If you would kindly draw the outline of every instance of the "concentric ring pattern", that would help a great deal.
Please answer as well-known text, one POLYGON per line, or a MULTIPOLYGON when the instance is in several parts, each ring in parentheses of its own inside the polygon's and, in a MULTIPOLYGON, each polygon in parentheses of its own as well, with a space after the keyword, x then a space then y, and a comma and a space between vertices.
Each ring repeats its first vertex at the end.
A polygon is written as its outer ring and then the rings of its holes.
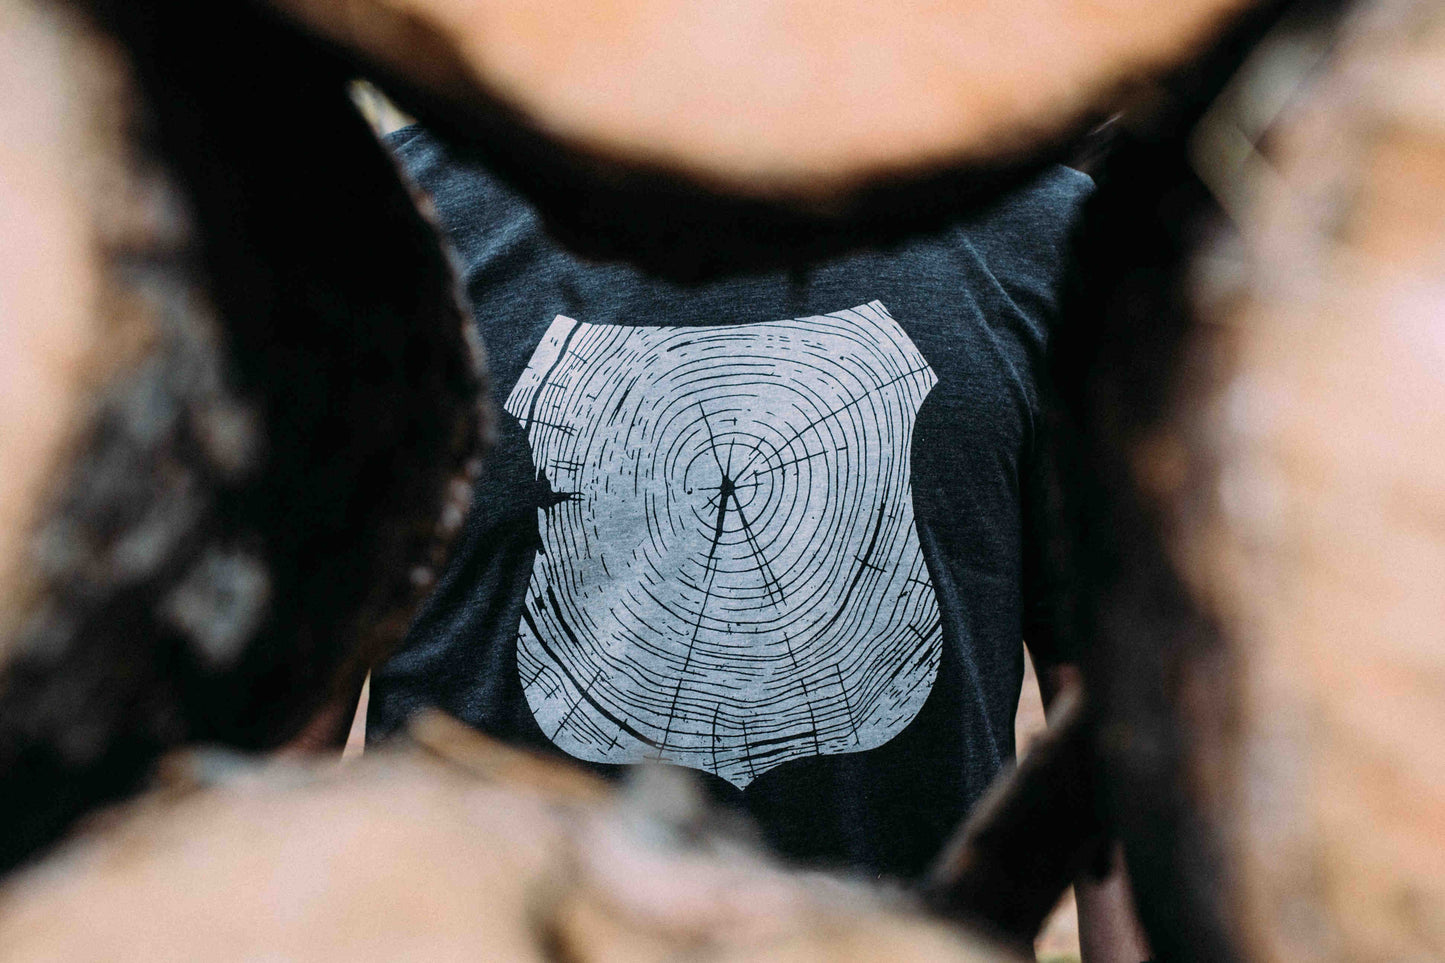
POLYGON ((828 315, 776 322, 700 327, 593 325, 557 317, 504 406, 525 428, 538 474, 540 544, 518 640, 518 671, 536 722, 559 747, 582 759, 613 763, 656 758, 718 774, 740 787, 788 759, 871 749, 891 739, 918 713, 936 677, 942 642, 937 603, 915 529, 910 481, 910 447, 917 410, 937 379, 923 357, 881 302, 828 315))

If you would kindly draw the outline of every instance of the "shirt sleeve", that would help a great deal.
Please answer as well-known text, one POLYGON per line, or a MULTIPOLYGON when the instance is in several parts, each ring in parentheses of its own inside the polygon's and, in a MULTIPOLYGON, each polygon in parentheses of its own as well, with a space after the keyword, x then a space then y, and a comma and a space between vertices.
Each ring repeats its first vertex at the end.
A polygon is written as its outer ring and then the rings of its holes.
MULTIPOLYGON (((1033 430, 1020 478, 1022 514, 1023 638, 1036 661, 1042 665, 1078 662, 1082 656, 1070 630, 1076 606, 1077 587, 1070 555, 1064 492, 1068 461, 1075 449, 1072 424, 1061 408, 1050 378, 1051 361, 1045 360, 1038 371, 1033 430)), ((1052 343, 1057 326, 1068 321, 1063 316, 1075 234, 1085 204, 1094 187, 1091 180, 1075 171, 1061 169, 1052 205, 1055 215, 1050 221, 1051 230, 1039 233, 1049 238, 1046 248, 1048 287, 1042 323, 1046 344, 1052 343)))
POLYGON ((1045 387, 1045 396, 1022 479, 1022 513, 1023 639, 1039 666, 1078 662, 1080 658, 1068 629, 1075 606, 1076 588, 1071 575, 1063 493, 1061 463, 1067 442, 1065 421, 1051 405, 1051 395, 1045 387))

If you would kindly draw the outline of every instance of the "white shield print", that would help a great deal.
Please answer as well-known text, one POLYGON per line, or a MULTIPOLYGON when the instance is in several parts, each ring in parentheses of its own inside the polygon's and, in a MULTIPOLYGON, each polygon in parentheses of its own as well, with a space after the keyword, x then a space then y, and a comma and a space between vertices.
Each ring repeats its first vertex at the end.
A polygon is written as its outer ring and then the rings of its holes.
POLYGON ((910 447, 916 414, 937 379, 922 355, 879 301, 830 315, 775 322, 699 327, 594 325, 557 317, 504 406, 525 428, 539 476, 541 540, 518 640, 517 661, 527 701, 542 731, 575 757, 607 764, 659 759, 715 773, 739 787, 790 759, 876 748, 900 732, 919 712, 936 678, 942 646, 938 608, 915 528, 910 479, 910 447))

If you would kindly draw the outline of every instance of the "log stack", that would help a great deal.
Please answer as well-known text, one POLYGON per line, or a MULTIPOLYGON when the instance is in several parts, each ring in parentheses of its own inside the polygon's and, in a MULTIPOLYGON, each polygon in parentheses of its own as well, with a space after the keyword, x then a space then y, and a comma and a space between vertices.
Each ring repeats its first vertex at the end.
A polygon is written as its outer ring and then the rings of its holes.
MULTIPOLYGON (((1445 957, 1445 692, 1442 688, 1442 269, 1445 265, 1445 18, 1425 0, 1060 4, 648 3, 543 5, 502 0, 269 0, 268 4, 0 0, 0 214, 13 229, 0 248, 0 460, 0 791, 18 814, 0 838, 0 867, 32 858, 88 811, 137 789, 166 750, 200 740, 259 750, 281 744, 400 632, 462 522, 482 428, 477 363, 444 254, 393 167, 344 98, 349 73, 362 68, 453 141, 496 165, 584 248, 686 278, 809 259, 939 225, 1055 156, 1095 120, 1126 107, 1082 231, 1070 315, 1055 345, 1061 554, 1079 580, 1072 627, 1086 647, 1090 716, 1063 741, 1093 749, 1088 798, 1070 800, 1074 840, 1028 829, 1061 775, 1042 759, 961 840, 935 881, 935 908, 1027 938, 1051 893, 979 888, 1046 838, 1056 850, 1034 864, 1055 890, 1111 829, 1122 833, 1148 932, 1162 960, 1377 961, 1445 957)), ((8 884, 0 898, 0 944, 17 957, 223 956, 656 959, 707 950, 722 959, 998 959, 1001 951, 943 926, 910 899, 782 871, 664 791, 633 805, 570 773, 432 731, 417 748, 339 775, 277 771, 149 798, 8 884)))

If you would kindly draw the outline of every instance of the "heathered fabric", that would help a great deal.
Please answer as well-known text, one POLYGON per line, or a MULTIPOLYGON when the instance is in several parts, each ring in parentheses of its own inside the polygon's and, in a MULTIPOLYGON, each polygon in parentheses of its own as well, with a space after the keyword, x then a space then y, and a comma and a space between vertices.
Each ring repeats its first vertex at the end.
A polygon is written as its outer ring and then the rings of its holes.
POLYGON ((459 262, 488 357, 501 427, 457 551, 401 650, 373 673, 367 737, 381 740, 421 707, 437 707, 488 733, 614 773, 623 761, 656 758, 692 769, 719 801, 746 809, 778 852, 805 862, 907 878, 921 872, 1012 752, 1025 634, 1037 655, 1054 659, 1027 521, 1037 485, 1036 438, 1043 352, 1056 313, 1068 234, 1092 182, 1060 166, 948 230, 886 250, 858 252, 808 267, 683 286, 572 255, 548 237, 534 210, 482 168, 460 162, 422 128, 409 127, 390 139, 400 163, 431 199, 459 262))

